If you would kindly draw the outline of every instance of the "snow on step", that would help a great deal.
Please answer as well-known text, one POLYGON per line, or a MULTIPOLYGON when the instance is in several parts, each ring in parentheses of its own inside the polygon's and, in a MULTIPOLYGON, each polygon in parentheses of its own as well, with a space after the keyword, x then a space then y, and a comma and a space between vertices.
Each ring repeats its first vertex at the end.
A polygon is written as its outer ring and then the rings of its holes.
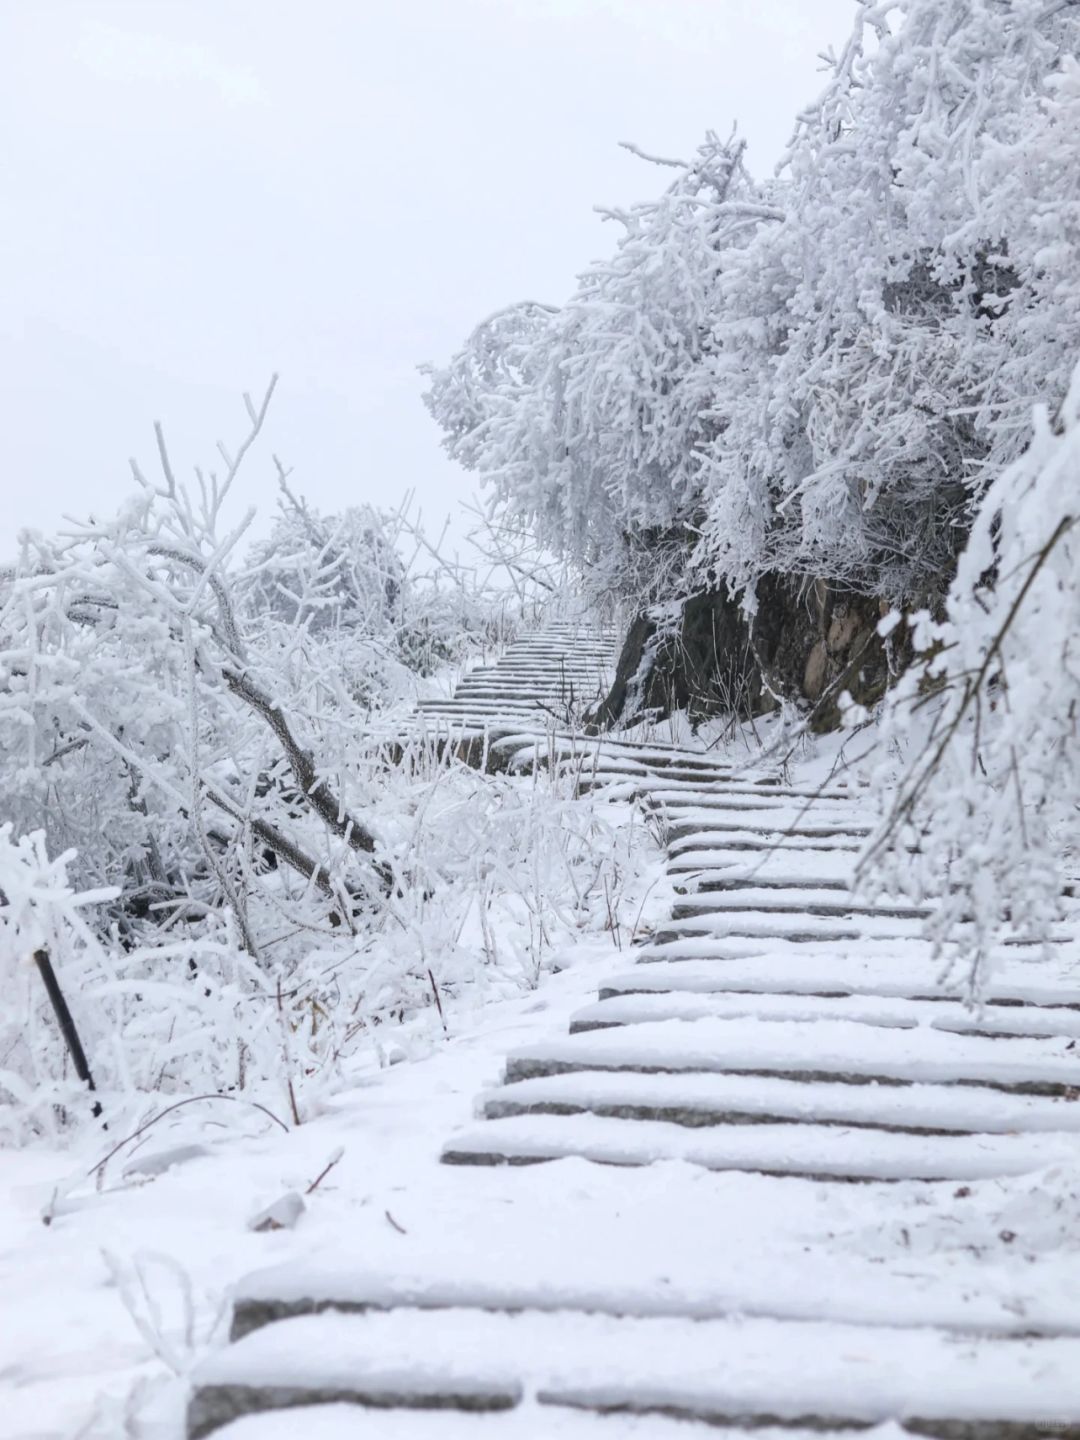
POLYGON ((703 853, 758 852, 765 856, 778 852, 842 853, 857 852, 862 848, 863 835, 849 828, 827 828, 800 826, 781 831, 751 826, 743 822, 718 822, 710 826, 699 818, 687 825, 672 824, 670 816, 664 816, 668 853, 673 858, 681 855, 684 848, 703 853))
MULTIPOLYGON (((760 803, 773 808, 794 808, 808 811, 820 806, 828 812, 840 807, 855 816, 862 797, 847 789, 816 790, 780 782, 774 776, 760 776, 756 779, 741 772, 732 772, 730 777, 722 786, 705 788, 702 792, 707 807, 713 808, 728 797, 736 804, 747 802, 760 803)), ((671 786, 673 795, 679 800, 693 800, 689 781, 684 785, 671 786)))
POLYGON ((699 1238, 706 1203, 690 1206, 671 1188, 648 1233, 637 1227, 632 1272, 625 1265, 626 1243, 608 1213, 581 1216, 574 1245, 567 1245, 565 1233, 536 1228, 527 1245, 509 1243, 509 1232, 493 1243, 489 1212, 479 1207, 474 1244, 463 1251, 435 1245, 396 1262, 391 1273, 376 1270, 341 1246, 308 1259, 267 1268, 242 1279, 234 1296, 232 1339, 283 1319, 330 1310, 352 1313, 396 1310, 479 1310, 509 1314, 574 1312, 623 1318, 722 1319, 736 1317, 828 1322, 877 1327, 926 1326, 973 1336, 1080 1336, 1073 1272, 1057 1255, 1029 1256, 1011 1266, 989 1265, 971 1254, 900 1254, 873 1267, 874 1284, 867 1286, 867 1261, 835 1252, 775 1247, 767 1258, 730 1247, 703 1251, 699 1238))
MULTIPOLYGON (((600 737, 556 731, 543 737, 561 752, 569 756, 590 755, 597 753, 614 760, 626 758, 647 765, 650 769, 662 771, 670 767, 683 768, 703 771, 708 776, 723 776, 730 773, 730 767, 724 763, 705 759, 698 753, 673 747, 658 746, 654 741, 647 744, 626 741, 615 736, 605 735, 600 737)), ((506 743, 513 743, 514 739, 524 746, 534 744, 535 736, 525 734, 515 737, 507 737, 506 743)), ((746 784, 770 784, 773 778, 762 775, 756 782, 752 776, 746 784)))
MULTIPOLYGON (((516 681, 497 678, 485 681, 462 681, 454 693, 458 696, 481 696, 487 698, 513 697, 517 695, 526 696, 535 693, 558 695, 576 683, 585 683, 585 676, 558 676, 516 681)), ((595 675, 589 683, 596 685, 595 675)))
POLYGON ((772 844, 809 841, 845 843, 855 849, 870 832, 866 826, 850 823, 834 823, 814 817, 806 817, 786 823, 773 823, 772 816, 712 816, 696 810, 682 813, 669 811, 665 814, 669 851, 673 855, 685 848, 704 848, 719 841, 721 848, 731 845, 741 838, 772 844))
POLYGON ((642 746, 629 746, 609 736, 593 738, 584 737, 576 741, 577 748, 587 753, 594 749, 599 751, 612 763, 631 771, 658 772, 662 774, 677 773, 693 777, 701 783, 717 779, 725 779, 732 774, 730 765, 682 751, 658 751, 642 746))
MULTIPOLYGON (((830 947, 803 946, 786 951, 776 948, 767 953, 734 942, 685 940, 665 945, 649 945, 639 948, 636 967, 605 979, 600 991, 601 1000, 611 996, 663 992, 815 995, 833 998, 853 995, 895 997, 945 1004, 961 999, 961 984, 950 987, 941 983, 941 963, 924 953, 900 954, 888 946, 876 951, 862 946, 856 954, 838 954, 830 947)), ((1003 958, 996 963, 985 990, 984 1004, 989 1009, 1025 1006, 1053 1007, 1055 1013, 1080 1011, 1075 975, 1050 963, 1003 958)), ((987 1011, 972 1010, 973 1017, 987 1011)))
POLYGON ((693 813, 699 811, 709 814, 751 812, 773 818, 784 815, 794 822, 808 819, 815 822, 820 816, 832 822, 858 821, 862 818, 857 798, 847 795, 817 797, 797 791, 773 790, 768 787, 735 789, 726 784, 718 784, 713 790, 689 783, 656 787, 651 796, 653 802, 673 810, 693 813))
POLYGON ((499 1119, 526 1114, 591 1114, 620 1119, 657 1120, 689 1127, 786 1123, 834 1125, 929 1134, 1077 1133, 1080 1129, 1080 1104, 1069 1098, 1009 1094, 980 1088, 916 1083, 908 1086, 858 1085, 828 1082, 809 1084, 790 1079, 733 1074, 648 1074, 583 1071, 518 1081, 488 1093, 481 1102, 484 1118, 499 1119))
POLYGON ((656 943, 675 942, 682 939, 720 937, 760 942, 777 941, 793 944, 851 943, 869 940, 879 942, 916 941, 921 934, 918 919, 867 914, 810 914, 794 909, 745 909, 734 907, 728 910, 718 908, 676 917, 666 921, 653 937, 656 943))
POLYGON ((495 702, 470 701, 457 699, 443 700, 421 700, 417 702, 417 710, 422 716, 470 719, 482 719, 487 712, 495 718, 506 716, 524 717, 544 714, 540 698, 516 700, 505 699, 495 702))
POLYGON ((1016 1135, 930 1135, 775 1123, 725 1126, 707 1130, 663 1121, 611 1118, 586 1113, 563 1115, 535 1114, 489 1120, 480 1128, 458 1135, 446 1144, 442 1156, 444 1163, 485 1165, 522 1164, 578 1157, 605 1164, 632 1166, 679 1160, 715 1171, 737 1171, 829 1181, 968 1181, 1030 1173, 1069 1159, 1076 1153, 1076 1135, 1059 1133, 1016 1135))
POLYGON ((698 776, 681 781, 672 775, 654 774, 648 797, 650 803, 680 818, 684 812, 707 811, 716 816, 750 813, 759 818, 785 816, 791 823, 823 817, 828 821, 848 821, 855 824, 865 820, 865 810, 861 814, 849 796, 810 800, 782 790, 736 788, 722 777, 706 785, 698 776))
POLYGON ((902 901, 883 901, 879 904, 856 900, 848 893, 838 893, 835 889, 813 888, 786 889, 744 884, 728 895, 721 891, 706 891, 681 897, 670 913, 675 920, 701 915, 749 911, 832 916, 875 916, 920 919, 931 913, 929 907, 913 905, 902 901))
MULTIPOLYGON (((312 1406, 245 1416, 216 1431, 214 1440, 360 1440, 359 1424, 382 1440, 490 1440, 592 1440, 722 1440, 723 1431, 686 1421, 654 1415, 603 1414, 524 1402, 512 1411, 498 1413, 443 1411, 381 1411, 375 1426, 359 1420, 355 1406, 345 1404, 312 1406)), ((765 1428, 756 1431, 756 1440, 830 1440, 832 1432, 812 1431, 786 1426, 782 1429, 765 1428)))
POLYGON ((807 852, 800 854, 786 850, 747 857, 742 851, 715 848, 680 850, 668 860, 665 869, 673 881, 681 885, 715 889, 732 889, 743 886, 802 888, 809 885, 835 890, 849 889, 854 866, 851 857, 843 852, 807 852))
MULTIPOLYGON (((605 774, 615 778, 648 779, 657 786, 670 784, 681 780, 699 791, 705 780, 700 771, 689 767, 683 768, 674 764, 658 767, 621 756, 609 755, 601 751, 597 756, 597 762, 605 774)), ((726 775, 719 771, 709 782, 727 787, 726 775)), ((566 756, 568 762, 580 757, 566 756)))
POLYGON ((930 1329, 869 1329, 829 1323, 803 1324, 769 1320, 616 1319, 601 1315, 527 1313, 514 1316, 459 1310, 448 1312, 398 1311, 355 1316, 329 1313, 268 1324, 197 1367, 188 1436, 196 1440, 243 1413, 291 1404, 347 1401, 383 1407, 390 1401, 419 1409, 512 1410, 522 1403, 702 1419, 746 1430, 777 1423, 817 1430, 897 1421, 915 1433, 958 1440, 1014 1440, 1045 1425, 1067 1435, 1080 1434, 1080 1341, 1073 1339, 1016 1340, 955 1338, 930 1329))
POLYGON ((860 1084, 876 1081, 897 1084, 918 1082, 978 1085, 1023 1093, 1066 1094, 1080 1084, 1080 1051, 1070 1051, 1066 1039, 1017 1039, 951 1035, 929 1030, 877 1029, 836 1020, 819 1020, 805 1024, 749 1019, 670 1020, 569 1036, 510 1053, 506 1072, 508 1081, 580 1070, 635 1070, 641 1073, 698 1071, 772 1075, 860 1084))
MULTIPOLYGON (((910 945, 925 944, 919 917, 893 913, 888 910, 829 913, 823 905, 814 908, 824 913, 807 913, 794 907, 760 905, 756 910, 736 904, 729 907, 721 905, 692 908, 667 921, 652 935, 654 945, 721 938, 762 945, 765 941, 807 945, 838 944, 894 945, 900 942, 910 945)), ((1029 940, 1005 938, 1001 946, 1028 954, 1038 953, 1039 947, 1029 940)), ((1064 930, 1050 933, 1046 942, 1069 950, 1070 938, 1064 930)), ((965 928, 962 923, 956 927, 959 933, 965 928)), ((676 908, 682 910, 682 900, 676 908)))
POLYGON ((961 1003, 944 997, 939 1002, 897 997, 796 995, 751 992, 697 995, 677 992, 613 996, 578 1010, 571 1018, 570 1033, 674 1019, 691 1020, 752 1016, 762 1020, 812 1021, 824 1018, 865 1025, 914 1029, 921 1026, 950 1033, 992 1036, 1080 1038, 1080 1011, 1024 1007, 987 1007, 978 1013, 961 1003))

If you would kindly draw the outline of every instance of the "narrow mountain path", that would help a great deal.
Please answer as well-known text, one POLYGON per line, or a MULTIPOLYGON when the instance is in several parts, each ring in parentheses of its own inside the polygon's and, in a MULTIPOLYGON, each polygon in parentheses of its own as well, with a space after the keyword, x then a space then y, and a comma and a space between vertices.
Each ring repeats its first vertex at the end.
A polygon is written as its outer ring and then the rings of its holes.
POLYGON ((342 1439, 367 1429, 380 1437, 705 1436, 719 1428, 819 1435, 889 1425, 942 1440, 1015 1440, 1080 1435, 1080 1273, 1075 1258, 984 1233, 994 1196, 1075 1159, 1080 1135, 1080 1005, 1075 948, 1063 933, 1050 956, 1023 944, 1004 947, 983 1008, 969 1009, 919 935, 923 910, 903 900, 853 901, 847 881, 870 815, 858 785, 814 787, 729 767, 683 749, 581 737, 569 725, 575 709, 602 686, 613 647, 565 627, 523 640, 428 713, 485 731, 507 766, 551 763, 571 768, 582 784, 637 796, 662 825, 676 900, 668 917, 557 1034, 509 1053, 503 1083, 480 1096, 477 1121, 446 1138, 431 1207, 445 1194, 469 1206, 441 1249, 381 1269, 349 1247, 248 1277, 235 1296, 231 1344, 200 1365, 189 1413, 190 1440, 342 1439))

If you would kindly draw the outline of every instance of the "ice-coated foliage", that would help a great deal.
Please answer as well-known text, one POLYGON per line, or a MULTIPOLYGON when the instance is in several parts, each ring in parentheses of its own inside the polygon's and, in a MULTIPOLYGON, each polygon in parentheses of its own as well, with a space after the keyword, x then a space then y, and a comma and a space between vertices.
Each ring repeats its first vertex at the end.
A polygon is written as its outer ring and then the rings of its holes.
POLYGON ((75 1076, 31 955, 46 944, 86 1049, 104 1116, 114 1134, 193 1094, 259 1102, 289 1125, 311 1118, 327 1095, 370 1068, 428 1050, 445 1025, 452 1035, 463 1012, 536 985, 556 949, 574 939, 609 936, 613 948, 637 921, 655 841, 639 823, 615 827, 603 801, 577 795, 574 777, 485 776, 459 762, 420 733, 392 766, 378 747, 357 743, 351 766, 369 811, 378 818, 380 851, 399 883, 346 926, 326 924, 318 908, 285 888, 246 895, 248 923, 259 935, 259 955, 247 951, 227 902, 209 908, 200 923, 142 930, 138 944, 100 933, 100 893, 74 894, 72 854, 50 859, 41 834, 15 841, 9 825, 0 830, 0 980, 6 998, 0 1017, 0 1146, 93 1123, 90 1098, 75 1076))
POLYGON ((1080 32, 1076 8, 1021 3, 904 1, 860 7, 856 27, 822 99, 802 116, 785 164, 782 221, 726 265, 721 324, 730 315, 761 322, 771 343, 764 365, 755 344, 721 348, 718 391, 729 419, 706 454, 712 500, 699 554, 720 576, 746 584, 760 568, 821 574, 897 600, 942 589, 966 530, 971 500, 1023 447, 1034 400, 1064 395, 1070 357, 1080 345, 1080 284, 1062 285, 1060 246, 1071 250, 1080 234, 1075 200, 1080 147, 1067 77, 1080 32), (764 540, 763 554, 746 553, 747 516, 764 540), (739 388, 741 375, 750 403, 730 403, 722 396, 739 388))
POLYGON ((612 587, 642 594, 641 558, 659 563, 652 590, 670 597, 672 537, 683 557, 697 537, 689 583, 750 587, 762 572, 811 573, 898 601, 944 593, 979 493, 1024 449, 1033 402, 1059 403, 1080 338, 1080 284, 1076 283, 1078 140, 1075 54, 1080 46, 1080 10, 1039 0, 883 0, 858 5, 855 27, 818 102, 802 114, 777 181, 757 185, 743 167, 741 143, 709 140, 657 201, 617 215, 624 228, 612 260, 589 270, 564 308, 522 307, 483 325, 445 369, 434 370, 428 400, 451 454, 492 482, 496 503, 538 525, 546 542, 597 568, 612 587))
POLYGON ((544 544, 598 569, 614 589, 636 590, 641 572, 634 562, 656 537, 691 522, 702 506, 698 452, 716 429, 709 369, 721 258, 727 249, 737 248, 763 218, 780 215, 761 196, 743 166, 743 142, 709 136, 690 165, 674 162, 678 175, 659 200, 607 215, 623 228, 614 256, 581 275, 576 293, 561 311, 528 303, 482 323, 446 368, 430 370, 429 409, 446 432, 450 454, 492 482, 497 501, 509 514, 534 526, 544 544))
POLYGON ((926 612, 916 617, 919 647, 929 657, 903 677, 891 700, 886 736, 915 750, 898 791, 888 762, 882 767, 885 812, 862 863, 866 884, 935 901, 931 930, 937 939, 959 942, 977 992, 991 947, 1000 937, 1045 937, 1058 917, 1080 794, 1080 538, 1077 533, 1080 468, 1080 365, 1054 423, 1044 408, 1036 412, 1034 439, 1025 454, 996 479, 985 496, 948 597, 946 618, 936 624, 926 612), (922 735, 914 716, 930 709, 933 721, 922 735))
POLYGON ((245 608, 254 616, 302 625, 317 635, 333 629, 360 630, 369 635, 382 636, 398 616, 405 581, 403 560, 387 534, 387 521, 370 507, 349 508, 337 516, 325 517, 284 489, 281 506, 267 537, 253 546, 246 562, 244 581, 245 608))
POLYGON ((0 575, 0 778, 8 827, 0 841, 0 936, 6 1003, 0 1021, 0 1136, 23 1138, 89 1115, 30 954, 45 943, 91 1058, 102 1104, 115 1118, 164 1095, 269 1096, 276 1111, 302 1119, 310 1094, 340 1076, 344 1061, 425 1006, 534 982, 552 940, 569 929, 619 922, 617 898, 638 861, 585 804, 568 805, 569 787, 475 775, 440 737, 424 735, 410 711, 423 675, 505 639, 530 596, 526 576, 508 596, 439 563, 436 549, 402 511, 319 516, 282 485, 281 512, 266 539, 244 550, 245 521, 226 531, 220 518, 238 467, 261 427, 267 403, 249 407, 250 432, 220 475, 179 483, 160 435, 161 479, 136 474, 137 489, 112 517, 90 520, 58 537, 24 534, 14 563, 0 575))
POLYGON ((946 683, 947 705, 938 723, 953 743, 924 755, 905 787, 877 880, 940 898, 934 933, 962 937, 977 957, 1001 929, 1044 931, 1060 889, 1052 839, 1061 807, 1075 804, 1071 579, 1070 476, 1076 485, 1075 396, 1064 405, 1080 331, 1080 5, 1054 0, 862 0, 820 98, 800 114, 777 178, 765 185, 746 173, 741 142, 709 140, 658 200, 617 216, 624 228, 610 262, 590 268, 562 310, 528 306, 479 329, 445 369, 433 371, 428 401, 452 455, 489 481, 495 507, 537 526, 546 543, 574 557, 595 583, 669 618, 692 592, 725 587, 755 611, 761 576, 810 577, 921 613, 915 641, 941 649, 901 690, 901 710, 919 683, 946 683), (1017 593, 1053 535, 1057 537, 1029 592, 1017 593), (1031 441, 1034 409, 1060 417, 1060 436, 1043 420, 1031 441), (926 829, 915 863, 903 847, 926 829))

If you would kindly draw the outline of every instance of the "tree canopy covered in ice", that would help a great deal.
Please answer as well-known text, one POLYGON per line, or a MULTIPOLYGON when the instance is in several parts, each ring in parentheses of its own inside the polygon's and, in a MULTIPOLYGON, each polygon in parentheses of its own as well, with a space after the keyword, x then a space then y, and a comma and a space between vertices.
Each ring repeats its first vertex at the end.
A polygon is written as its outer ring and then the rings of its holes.
POLYGON ((759 181, 748 172, 743 138, 710 135, 688 162, 660 161, 674 176, 659 198, 610 215, 620 232, 611 257, 584 270, 574 294, 559 308, 528 302, 483 321, 447 365, 432 370, 428 402, 452 455, 486 479, 496 504, 536 525, 548 545, 572 552, 604 584, 639 592, 643 574, 663 600, 713 582, 742 591, 767 572, 819 574, 898 602, 945 591, 979 496, 1028 443, 1034 404, 1060 405, 1080 342, 1076 65, 1080 20, 1076 7, 1033 0, 887 0, 858 6, 854 28, 819 99, 800 114, 777 177, 759 181))

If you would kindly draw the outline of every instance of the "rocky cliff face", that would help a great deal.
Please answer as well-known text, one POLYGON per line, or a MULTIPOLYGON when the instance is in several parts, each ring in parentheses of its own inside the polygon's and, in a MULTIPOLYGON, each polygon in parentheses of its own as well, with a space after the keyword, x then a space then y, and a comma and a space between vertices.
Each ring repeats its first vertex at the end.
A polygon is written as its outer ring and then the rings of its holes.
POLYGON ((873 705, 911 658, 907 627, 902 625, 886 640, 877 634, 877 624, 890 607, 879 599, 843 591, 820 579, 767 576, 758 584, 756 612, 749 616, 739 602, 720 592, 700 593, 668 613, 639 615, 628 632, 612 689, 593 717, 597 725, 625 724, 648 712, 661 715, 684 708, 695 718, 731 713, 746 718, 768 712, 784 698, 805 710, 815 731, 829 730, 840 724, 839 697, 846 690, 859 704, 873 705))

